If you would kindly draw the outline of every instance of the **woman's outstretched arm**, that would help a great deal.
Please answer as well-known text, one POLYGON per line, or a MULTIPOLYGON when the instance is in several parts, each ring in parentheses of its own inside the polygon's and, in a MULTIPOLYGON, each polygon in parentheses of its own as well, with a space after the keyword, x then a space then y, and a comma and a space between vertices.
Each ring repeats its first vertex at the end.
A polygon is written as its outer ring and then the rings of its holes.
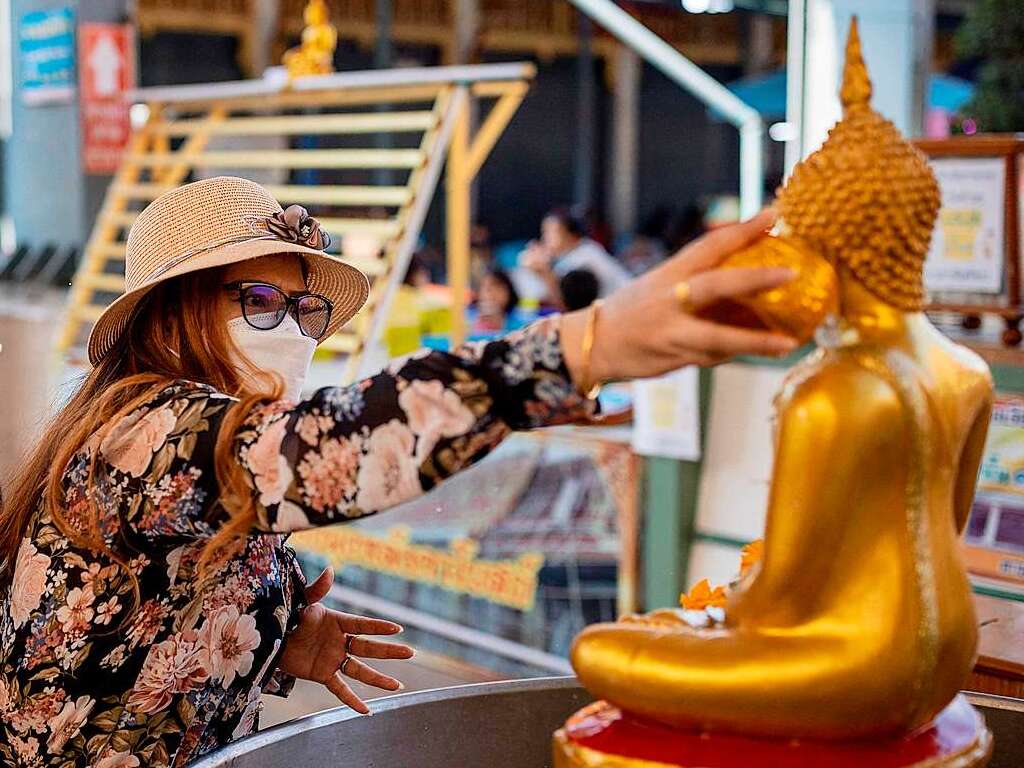
POLYGON ((486 455, 512 430, 522 430, 566 421, 586 415, 591 408, 577 392, 562 359, 557 320, 544 320, 519 333, 486 344, 468 345, 450 354, 424 351, 395 362, 381 374, 347 387, 324 388, 300 404, 275 403, 255 410, 237 436, 237 458, 249 476, 258 502, 258 529, 270 532, 292 531, 375 513, 409 500, 486 455))
POLYGON ((147 406, 123 418, 98 447, 104 492, 120 499, 120 517, 105 524, 112 531, 127 522, 126 532, 169 547, 214 536, 226 521, 216 469, 217 443, 231 439, 231 459, 255 505, 255 531, 284 533, 372 514, 411 499, 486 455, 511 431, 558 423, 587 415, 593 407, 578 394, 563 361, 556 317, 501 339, 460 348, 453 353, 421 352, 394 362, 381 374, 349 386, 323 388, 304 402, 278 401, 254 408, 233 436, 222 436, 235 401, 203 385, 177 381, 147 406))

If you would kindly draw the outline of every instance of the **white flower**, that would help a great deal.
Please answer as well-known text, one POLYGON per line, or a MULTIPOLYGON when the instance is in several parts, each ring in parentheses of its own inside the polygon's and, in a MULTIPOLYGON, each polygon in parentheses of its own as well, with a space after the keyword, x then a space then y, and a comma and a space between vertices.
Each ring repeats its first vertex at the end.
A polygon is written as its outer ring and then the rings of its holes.
POLYGON ((95 597, 91 586, 87 586, 83 589, 75 587, 67 593, 66 604, 57 610, 56 617, 61 623, 64 634, 73 634, 87 629, 95 613, 92 607, 95 597))
POLYGON ((95 763, 91 768, 138 768, 140 762, 138 758, 127 751, 118 751, 118 752, 107 754, 95 763))
POLYGON ((293 472, 281 449, 286 432, 287 419, 279 419, 266 429, 255 442, 246 450, 245 461, 252 474, 256 488, 260 494, 259 500, 262 505, 267 506, 279 503, 283 498, 293 479, 293 472))
POLYGON ((367 440, 367 453, 360 465, 357 480, 358 493, 356 503, 361 510, 368 512, 383 510, 414 497, 422 492, 418 471, 418 464, 413 454, 414 435, 408 427, 394 418, 388 423, 376 428, 367 440))
POLYGON ((150 714, 160 711, 169 705, 175 694, 186 693, 205 683, 209 676, 204 666, 205 655, 194 632, 187 631, 167 639, 151 648, 128 699, 127 707, 130 711, 150 714))
POLYGON ((272 526, 272 530, 282 532, 288 532, 304 530, 313 527, 306 514, 300 506, 288 500, 283 500, 279 506, 275 520, 272 526))
POLYGON ((149 466, 155 453, 162 448, 176 424, 176 417, 169 403, 153 411, 139 410, 122 418, 107 435, 100 445, 100 452, 115 468, 133 477, 141 477, 149 466))
POLYGON ((236 606, 229 605, 220 608, 206 621, 199 634, 200 642, 205 654, 204 666, 213 680, 220 680, 224 688, 228 688, 236 676, 245 676, 251 670, 253 659, 252 651, 258 648, 261 640, 260 634, 256 629, 256 621, 252 615, 240 614, 236 606))
POLYGON ((704 628, 710 625, 711 619, 705 610, 681 610, 681 618, 690 626, 697 629, 704 628))
POLYGON ((33 737, 29 737, 24 740, 12 735, 10 738, 10 744, 21 763, 27 766, 36 766, 41 765, 39 753, 39 742, 37 738, 33 737))
POLYGON ((119 598, 115 595, 108 600, 100 604, 97 608, 95 623, 99 625, 108 625, 116 614, 120 611, 122 607, 119 602, 119 598))
POLYGON ((31 613, 39 607, 46 585, 46 575, 51 561, 49 557, 40 553, 28 538, 23 538, 18 551, 10 596, 10 612, 15 628, 22 626, 28 619, 31 613))
POLYGON ((95 705, 95 700, 88 696, 81 696, 74 702, 69 701, 65 703, 63 708, 50 723, 51 734, 47 743, 47 751, 52 754, 60 753, 68 741, 76 735, 88 718, 89 714, 95 705))
POLYGON ((418 455, 422 458, 433 449, 440 437, 449 438, 468 432, 475 422, 475 417, 453 390, 445 388, 439 380, 414 380, 400 392, 398 399, 399 404, 406 415, 410 429, 419 437, 418 455))

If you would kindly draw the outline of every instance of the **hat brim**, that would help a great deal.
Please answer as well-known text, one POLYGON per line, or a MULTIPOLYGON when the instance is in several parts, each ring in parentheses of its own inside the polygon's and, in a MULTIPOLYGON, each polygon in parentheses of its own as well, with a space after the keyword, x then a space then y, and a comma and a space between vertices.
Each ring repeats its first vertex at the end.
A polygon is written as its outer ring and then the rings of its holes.
POLYGON ((310 291, 324 295, 333 303, 333 310, 329 326, 318 344, 330 337, 354 316, 366 301, 369 293, 369 282, 363 273, 340 258, 319 250, 279 240, 253 240, 240 243, 224 245, 196 255, 141 286, 120 296, 103 311, 90 332, 87 348, 90 362, 96 366, 110 350, 127 328, 134 309, 150 290, 168 280, 197 271, 224 266, 265 256, 292 253, 304 256, 307 267, 307 286, 310 291))

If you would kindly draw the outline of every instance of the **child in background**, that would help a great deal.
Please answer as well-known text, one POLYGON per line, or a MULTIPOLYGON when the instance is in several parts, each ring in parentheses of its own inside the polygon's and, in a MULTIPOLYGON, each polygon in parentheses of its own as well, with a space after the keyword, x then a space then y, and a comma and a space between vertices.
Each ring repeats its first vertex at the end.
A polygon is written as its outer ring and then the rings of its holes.
POLYGON ((575 269, 564 275, 559 282, 559 288, 566 311, 573 311, 586 308, 598 298, 600 291, 599 281, 593 272, 587 269, 575 269))
POLYGON ((495 269, 485 274, 481 282, 474 310, 471 310, 471 328, 473 334, 500 332, 511 328, 511 320, 519 301, 519 296, 508 274, 501 270, 495 269))

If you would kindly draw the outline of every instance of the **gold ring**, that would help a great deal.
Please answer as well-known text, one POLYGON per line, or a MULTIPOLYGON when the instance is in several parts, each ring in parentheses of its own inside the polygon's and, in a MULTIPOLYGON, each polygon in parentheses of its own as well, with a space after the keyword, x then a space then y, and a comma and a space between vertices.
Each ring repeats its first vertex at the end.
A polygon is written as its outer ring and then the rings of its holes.
POLYGON ((679 281, 674 286, 673 290, 674 296, 680 307, 685 312, 693 312, 692 297, 692 290, 689 281, 679 281))
POLYGON ((358 635, 348 634, 346 638, 344 649, 347 654, 351 654, 351 647, 353 642, 357 637, 358 635))

